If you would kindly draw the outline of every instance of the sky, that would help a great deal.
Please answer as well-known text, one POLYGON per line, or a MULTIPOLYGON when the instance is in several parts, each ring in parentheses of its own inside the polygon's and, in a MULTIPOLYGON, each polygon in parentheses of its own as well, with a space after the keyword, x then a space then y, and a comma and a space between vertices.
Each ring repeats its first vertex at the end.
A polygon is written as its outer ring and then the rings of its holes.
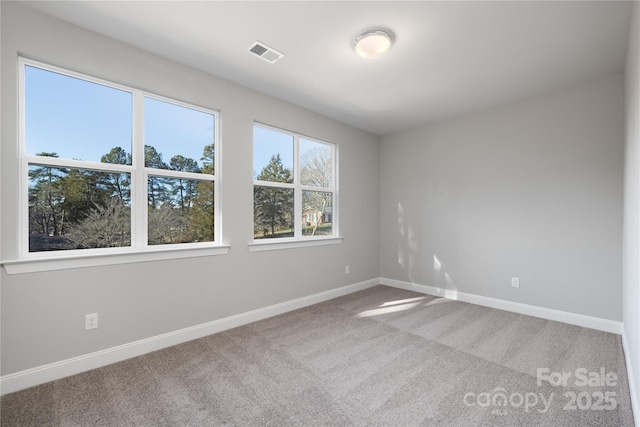
MULTIPOLYGON (((292 135, 268 128, 257 125, 254 128, 254 164, 253 168, 254 178, 258 175, 263 168, 269 163, 273 155, 280 154, 282 161, 284 167, 293 170, 294 144, 294 139, 292 135)), ((305 154, 315 149, 322 148, 327 149, 328 144, 319 142, 304 138, 299 138, 299 157, 304 160, 305 154)))
MULTIPOLYGON (((121 147, 128 153, 132 153, 133 93, 59 74, 32 66, 25 66, 25 153, 56 152, 60 158, 65 158, 100 162, 101 157, 115 147, 121 147)), ((200 166, 204 147, 214 141, 215 120, 212 114, 145 97, 144 104, 144 144, 153 146, 163 157, 164 162, 169 163, 171 158, 177 154, 196 160, 200 166)), ((293 170, 294 140, 292 135, 261 126, 255 126, 253 146, 253 178, 269 163, 273 155, 280 154, 284 166, 293 170)), ((322 144, 300 138, 300 155, 322 144)))
MULTIPOLYGON (((121 147, 128 153, 132 153, 132 113, 133 95, 129 92, 27 66, 25 72, 25 148, 28 155, 43 152, 56 152, 59 157, 100 162, 101 157, 115 147, 121 147)), ((200 165, 204 147, 214 142, 214 115, 150 98, 144 98, 144 124, 145 144, 154 146, 163 156, 163 160, 168 163, 173 156, 178 154, 196 160, 200 165)))
POLYGON ((254 179, 271 160, 272 156, 280 154, 281 159, 284 167, 293 171, 294 140, 292 135, 283 133, 267 128, 259 126, 254 126, 254 146, 253 173, 254 179))

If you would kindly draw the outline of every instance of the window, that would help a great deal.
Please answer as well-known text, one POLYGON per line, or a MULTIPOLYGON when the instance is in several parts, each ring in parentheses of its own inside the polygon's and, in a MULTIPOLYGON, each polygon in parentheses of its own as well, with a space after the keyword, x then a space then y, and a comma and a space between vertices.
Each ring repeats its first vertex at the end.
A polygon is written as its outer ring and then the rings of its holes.
POLYGON ((217 219, 217 142, 218 117, 215 112, 28 60, 21 60, 21 146, 23 175, 22 230, 21 255, 59 251, 104 252, 142 250, 169 245, 191 248, 214 246, 219 238, 217 219))
POLYGON ((254 186, 254 240, 271 239, 306 240, 314 238, 336 237, 336 213, 333 209, 336 205, 336 145, 274 128, 256 124, 254 128, 254 158, 253 162, 254 186))

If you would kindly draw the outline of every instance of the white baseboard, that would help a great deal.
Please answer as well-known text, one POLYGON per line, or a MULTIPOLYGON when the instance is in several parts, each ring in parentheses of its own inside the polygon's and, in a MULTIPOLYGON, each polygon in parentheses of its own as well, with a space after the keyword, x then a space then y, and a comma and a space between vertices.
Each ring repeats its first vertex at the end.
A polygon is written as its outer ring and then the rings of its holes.
POLYGON ((585 327, 621 335, 629 386, 632 409, 635 425, 640 426, 640 402, 633 369, 634 365, 629 352, 626 333, 622 322, 615 321, 535 306, 503 300, 439 288, 386 278, 380 278, 380 283, 384 285, 398 288, 470 303, 551 320, 585 327))
POLYGON ((628 381, 630 393, 630 397, 634 419, 636 426, 640 426, 640 402, 638 392, 636 388, 636 384, 635 379, 633 368, 634 365, 628 348, 628 344, 627 339, 626 330, 623 330, 622 337, 622 341, 626 364, 628 381))
POLYGON ((9 393, 114 363, 151 352, 257 321, 287 312, 379 285, 379 277, 366 281, 338 288, 247 312, 137 341, 88 354, 41 366, 3 376, 0 379, 0 394, 9 393))
MULTIPOLYGON (((380 284, 489 307, 576 325, 618 334, 622 335, 626 347, 626 340, 621 322, 604 319, 492 298, 386 278, 376 278, 369 280, 243 313, 141 340, 14 373, 0 377, 0 394, 9 393, 128 359, 134 357, 250 323, 375 286, 380 284)), ((637 404, 636 384, 630 383, 632 401, 637 404)), ((630 378, 632 378, 630 360, 626 360, 630 378)), ((625 347, 625 358, 628 353, 625 347)))
POLYGON ((621 335, 623 332, 623 326, 622 322, 605 319, 573 313, 531 305, 465 293, 454 290, 445 289, 386 278, 380 278, 381 284, 407 290, 411 290, 422 293, 470 303, 517 313, 594 329, 621 335))

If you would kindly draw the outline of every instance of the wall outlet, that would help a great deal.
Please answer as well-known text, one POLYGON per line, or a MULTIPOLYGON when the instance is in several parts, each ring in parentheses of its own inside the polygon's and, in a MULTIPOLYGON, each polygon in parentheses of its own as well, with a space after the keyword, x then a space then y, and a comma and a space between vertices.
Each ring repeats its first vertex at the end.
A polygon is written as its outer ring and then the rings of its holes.
POLYGON ((85 330, 95 329, 98 328, 98 313, 94 313, 92 314, 87 314, 85 317, 85 330))
POLYGON ((350 267, 351 266, 347 265, 345 267, 345 274, 349 274, 350 272, 350 267))
POLYGON ((511 280, 511 286, 515 288, 519 288, 520 286, 520 279, 516 277, 512 277, 511 280))

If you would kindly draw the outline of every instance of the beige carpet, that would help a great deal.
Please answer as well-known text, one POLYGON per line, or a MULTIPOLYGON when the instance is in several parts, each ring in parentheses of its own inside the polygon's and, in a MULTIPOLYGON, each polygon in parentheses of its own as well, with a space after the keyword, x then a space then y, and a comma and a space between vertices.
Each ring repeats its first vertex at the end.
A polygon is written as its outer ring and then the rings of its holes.
POLYGON ((517 426, 633 426, 624 358, 619 336, 593 330, 386 287, 380 286, 92 371, 7 395, 0 400, 2 426, 347 426, 517 426), (536 377, 539 368, 546 368, 544 377, 561 381, 563 372, 570 374, 564 387, 536 377), (583 385, 585 377, 593 382, 583 385))

